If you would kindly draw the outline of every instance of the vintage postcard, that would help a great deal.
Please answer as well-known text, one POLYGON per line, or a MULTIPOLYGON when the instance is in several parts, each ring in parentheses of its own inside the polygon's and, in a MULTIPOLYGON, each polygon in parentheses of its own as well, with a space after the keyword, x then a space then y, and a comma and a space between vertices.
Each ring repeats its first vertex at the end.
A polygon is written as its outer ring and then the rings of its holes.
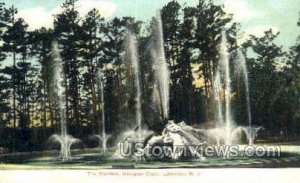
POLYGON ((296 182, 300 180, 300 5, 297 0, 0 0, 0 183, 45 181, 50 182, 128 182, 137 181, 180 182, 184 181, 215 182, 296 182))

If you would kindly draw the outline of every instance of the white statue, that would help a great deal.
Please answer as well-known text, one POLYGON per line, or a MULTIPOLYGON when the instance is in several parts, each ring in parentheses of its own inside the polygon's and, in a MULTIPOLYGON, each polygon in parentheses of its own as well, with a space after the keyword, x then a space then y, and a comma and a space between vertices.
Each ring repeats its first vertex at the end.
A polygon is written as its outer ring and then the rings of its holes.
MULTIPOLYGON (((145 156, 150 158, 151 154, 148 153, 152 151, 150 150, 154 145, 159 144, 172 144, 173 148, 173 152, 168 156, 174 160, 176 160, 180 158, 183 154, 185 152, 194 146, 199 145, 203 145, 204 143, 199 140, 196 136, 197 130, 192 127, 187 125, 183 122, 182 122, 178 124, 174 123, 174 121, 169 121, 162 133, 162 135, 154 136, 150 138, 146 145, 144 149, 144 152, 146 152, 145 156)), ((202 157, 196 150, 196 156, 201 159, 203 159, 203 155, 202 157)))

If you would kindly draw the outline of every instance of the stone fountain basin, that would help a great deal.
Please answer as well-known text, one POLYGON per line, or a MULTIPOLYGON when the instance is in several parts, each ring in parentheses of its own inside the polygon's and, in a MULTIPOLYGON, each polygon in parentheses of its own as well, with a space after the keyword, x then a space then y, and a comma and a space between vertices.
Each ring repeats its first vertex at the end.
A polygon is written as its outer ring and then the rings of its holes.
MULTIPOLYGON (((72 160, 65 162, 61 162, 57 157, 59 153, 57 150, 37 152, 15 153, 0 155, 0 169, 3 170, 16 169, 14 170, 25 169, 27 170, 32 169, 76 169, 111 169, 115 168, 118 169, 122 168, 129 169, 133 168, 140 169, 174 168, 271 168, 294 167, 300 167, 300 145, 280 145, 281 151, 281 157, 232 157, 228 158, 220 157, 208 157, 204 160, 192 159, 194 160, 168 160, 138 161, 134 159, 123 159, 117 158, 111 155, 106 155, 101 154, 99 149, 86 149, 72 150, 72 160)), ((117 149, 109 147, 108 151, 111 154, 117 149)), ((247 145, 238 145, 242 148, 247 145)))

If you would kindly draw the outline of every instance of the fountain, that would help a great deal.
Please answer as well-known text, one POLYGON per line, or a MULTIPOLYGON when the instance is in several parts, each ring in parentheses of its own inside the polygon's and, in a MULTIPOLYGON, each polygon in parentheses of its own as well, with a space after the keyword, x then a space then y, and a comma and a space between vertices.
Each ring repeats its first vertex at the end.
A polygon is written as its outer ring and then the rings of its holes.
MULTIPOLYGON (((154 67, 155 85, 157 87, 159 100, 157 99, 153 100, 160 103, 157 106, 160 106, 162 119, 168 119, 169 111, 169 73, 168 66, 166 61, 164 47, 163 32, 162 21, 161 17, 160 12, 158 12, 156 20, 156 25, 153 30, 153 35, 151 45, 151 59, 153 63, 154 67)), ((154 95, 152 96, 156 96, 158 95, 154 95)))
POLYGON ((228 145, 232 144, 232 140, 230 137, 231 131, 233 127, 233 121, 231 115, 231 80, 230 76, 229 59, 229 54, 227 48, 227 44, 226 33, 223 29, 222 34, 220 48, 220 60, 219 60, 221 67, 220 66, 223 75, 225 88, 224 90, 225 96, 225 127, 226 125, 225 129, 226 133, 225 144, 228 145))
MULTIPOLYGON (((246 60, 241 50, 236 51, 237 55, 233 61, 236 65, 232 67, 239 73, 245 85, 245 95, 247 119, 248 125, 238 126, 234 119, 233 105, 234 91, 231 86, 232 82, 230 55, 225 31, 220 32, 219 59, 217 64, 213 63, 213 77, 212 84, 215 112, 214 116, 215 124, 210 128, 201 128, 201 125, 194 123, 190 125, 186 123, 169 119, 174 114, 169 111, 170 98, 176 102, 177 98, 170 95, 170 75, 164 48, 164 42, 162 17, 159 12, 153 25, 152 35, 143 35, 142 40, 150 39, 149 50, 142 50, 143 58, 149 54, 150 58, 146 58, 144 62, 140 62, 137 38, 131 33, 127 32, 124 42, 124 51, 118 55, 119 45, 115 45, 123 34, 123 24, 115 29, 109 29, 90 35, 96 39, 85 46, 85 39, 80 46, 78 57, 80 63, 78 78, 80 82, 79 89, 85 89, 87 85, 80 75, 87 71, 83 61, 89 61, 86 56, 92 56, 99 57, 92 62, 93 67, 104 61, 110 78, 104 78, 103 70, 93 68, 98 71, 96 79, 98 94, 96 110, 101 117, 97 121, 91 120, 90 116, 96 116, 88 106, 83 106, 91 101, 86 90, 80 91, 78 106, 72 105, 73 108, 78 107, 80 114, 82 121, 74 131, 81 130, 88 133, 94 131, 93 127, 97 126, 95 138, 99 141, 99 148, 93 148, 93 143, 87 144, 87 148, 73 151, 76 155, 71 156, 71 146, 81 141, 68 134, 67 122, 69 118, 67 114, 65 86, 71 87, 64 72, 63 64, 57 42, 53 42, 51 54, 53 62, 53 86, 56 100, 55 104, 46 100, 41 107, 48 107, 42 119, 38 109, 32 112, 38 114, 36 118, 32 118, 30 125, 34 125, 38 120, 45 121, 43 128, 32 127, 34 136, 27 145, 31 145, 31 142, 39 142, 40 129, 45 130, 42 137, 58 123, 61 131, 51 136, 49 141, 60 145, 59 158, 56 157, 56 151, 24 152, 1 154, 0 159, 0 167, 4 163, 4 169, 20 166, 25 169, 33 169, 38 168, 45 169, 49 168, 67 169, 71 167, 79 169, 124 168, 159 168, 236 167, 286 167, 290 165, 300 166, 299 148, 298 143, 284 144, 278 143, 283 149, 277 149, 279 146, 269 139, 261 139, 257 145, 253 145, 258 132, 262 128, 252 126, 250 99, 250 91, 248 73, 246 65, 246 60), (219 148, 221 152, 223 147, 237 147, 236 156, 231 156, 227 154, 216 154, 219 148), (113 141, 118 142, 118 147, 107 148, 107 142, 111 136, 106 131, 107 126, 115 135, 113 141), (52 113, 59 119, 48 129, 47 119, 52 113), (253 156, 246 156, 245 149, 239 147, 251 147, 257 154, 253 156), (146 108, 148 103, 148 97, 150 91, 152 92, 154 111, 152 107, 146 108), (119 94, 125 90, 117 91, 125 85, 133 89, 125 95, 119 94), (266 154, 258 156, 258 146, 264 146, 266 154), (122 54, 125 67, 121 64, 116 64, 112 61, 119 61, 122 54), (121 125, 118 125, 125 120, 127 129, 118 129, 121 125), (251 146, 245 145, 241 143, 245 136, 251 146), (206 150, 215 152, 210 156, 202 150, 209 146, 206 150), (159 149, 168 151, 158 156, 156 150, 159 149), (279 156, 272 156, 268 153, 279 151, 279 156), (137 162, 133 160, 143 160, 150 161, 150 163, 137 162), (146 119, 142 112, 150 112, 146 115, 151 119, 146 119), (109 101, 104 96, 110 92, 109 101), (121 100, 124 95, 129 102, 121 100), (149 69, 147 61, 154 67, 149 69), (146 63, 146 67, 140 67, 141 63, 146 63), (134 113, 124 115, 124 111, 134 113), (145 73, 145 83, 142 77, 143 73, 145 73), (91 46, 98 50, 89 50, 91 46), (144 101, 141 96, 148 96, 144 101), (286 153, 280 158, 281 152, 286 153), (114 153, 107 153, 115 149, 114 153), (105 116, 109 114, 117 116, 105 116), (114 132, 123 131, 119 134, 114 132), (106 94, 104 88, 108 89, 106 94), (113 124, 108 124, 111 120, 113 124), (123 156, 122 152, 127 155, 123 156)), ((196 101, 200 104, 191 106, 200 108, 194 114, 199 114, 204 106, 200 101, 206 98, 201 90, 197 85, 193 90, 196 101)), ((202 48, 196 48, 198 44, 193 44, 189 51, 191 61, 199 55, 212 53, 211 57, 216 57, 215 52, 204 53, 202 48)), ((17 128, 9 132, 17 134, 27 130, 17 128)), ((190 62, 192 69, 203 66, 198 63, 190 62)), ((120 23, 116 18, 108 26, 120 23)), ((178 54, 187 54, 178 46, 178 54)), ((133 20, 125 18, 122 22, 133 23, 133 20)), ((11 142, 5 140, 4 145, 11 142)), ((42 94, 50 93, 46 91, 42 94)), ((7 127, 3 127, 5 132, 7 127)), ((21 115, 19 119, 22 122, 21 115)))
MULTIPOLYGON (((154 98, 153 101, 157 102, 156 106, 160 107, 161 116, 164 122, 169 118, 169 72, 168 67, 165 56, 163 34, 162 20, 161 17, 160 12, 158 12, 155 25, 153 29, 152 36, 150 51, 151 55, 151 59, 153 63, 154 67, 154 87, 158 87, 153 89, 153 96, 158 98, 154 98)), ((168 120, 163 131, 161 135, 155 135, 150 138, 147 142, 145 147, 143 150, 145 154, 146 158, 151 158, 151 152, 154 147, 158 144, 164 147, 168 144, 172 144, 173 150, 175 152, 166 157, 174 160, 178 160, 185 152, 190 150, 187 148, 193 145, 199 145, 203 144, 203 141, 198 139, 197 134, 193 133, 197 130, 187 125, 183 122, 176 124, 173 120, 168 120)), ((195 154, 197 158, 203 159, 203 157, 195 150, 195 154)))
MULTIPOLYGON (((236 126, 233 121, 230 107, 231 103, 231 94, 229 66, 229 54, 226 47, 226 43, 225 32, 223 32, 220 50, 220 57, 219 64, 216 68, 213 84, 213 90, 216 103, 216 120, 215 127, 211 129, 206 129, 196 128, 188 125, 184 122, 177 123, 173 120, 163 121, 166 122, 162 133, 154 132, 141 127, 142 120, 141 107, 141 98, 140 77, 136 42, 136 38, 129 33, 126 37, 126 45, 128 45, 124 57, 130 71, 134 77, 134 84, 136 104, 134 122, 138 128, 128 130, 123 132, 115 141, 120 142, 114 154, 99 155, 97 148, 91 149, 78 150, 75 157, 71 157, 71 146, 80 141, 67 134, 65 110, 64 88, 62 84, 64 80, 61 61, 57 44, 53 43, 52 55, 54 62, 54 76, 55 90, 58 100, 58 106, 60 117, 60 125, 61 133, 53 135, 49 138, 53 142, 59 143, 61 147, 59 157, 64 163, 58 162, 62 168, 69 168, 70 164, 77 168, 87 167, 92 169, 107 168, 133 168, 140 168, 201 167, 218 167, 231 166, 238 167, 243 166, 255 167, 258 162, 260 167, 271 161, 272 165, 279 166, 287 161, 294 162, 299 162, 300 158, 296 155, 291 153, 298 152, 299 146, 290 146, 294 149, 285 148, 286 154, 283 158, 273 157, 251 157, 237 156, 231 157, 230 154, 218 154, 217 150, 211 157, 203 153, 205 148, 208 147, 217 149, 223 147, 243 147, 238 141, 244 135, 252 145, 257 133, 261 128, 251 127, 251 121, 249 99, 249 86, 246 86, 247 107, 249 126, 236 126), (166 153, 158 156, 154 150, 161 149, 166 153), (144 163, 141 160, 151 161, 151 163, 144 163), (122 152, 129 156, 123 156, 122 152), (135 145, 139 145, 137 149, 135 145), (234 144, 240 144, 232 146, 234 144)), ((163 53, 161 28, 155 27, 151 51, 151 56, 154 66, 156 92, 157 106, 160 106, 160 114, 163 119, 168 119, 169 88, 168 84, 169 76, 167 65, 163 53)), ((38 164, 43 167, 53 167, 57 168, 57 159, 53 157, 53 152, 47 152, 37 153, 32 156, 32 151, 26 155, 23 162, 24 154, 3 156, 2 161, 9 162, 15 162, 15 156, 20 157, 20 163, 26 167, 38 164)), ((110 136, 106 134, 105 127, 105 113, 104 86, 103 73, 99 71, 97 76, 98 94, 101 104, 102 120, 99 120, 99 135, 97 135, 98 140, 102 142, 101 150, 104 154, 107 150, 107 141, 110 136)), ((237 69, 244 74, 245 84, 248 84, 248 77, 244 58, 241 51, 236 59, 237 69)), ((160 19, 158 17, 157 26, 161 26, 160 19)))
POLYGON ((124 48, 125 52, 124 59, 125 64, 133 71, 134 79, 134 83, 135 103, 135 124, 137 128, 138 137, 138 141, 142 141, 143 136, 142 135, 142 97, 141 88, 140 71, 139 60, 138 55, 137 40, 135 36, 128 32, 125 38, 124 48))
POLYGON ((237 53, 236 64, 236 68, 238 72, 243 74, 246 91, 247 112, 248 120, 249 127, 244 127, 240 126, 236 127, 232 118, 231 109, 231 82, 229 62, 229 53, 227 47, 226 31, 222 31, 221 36, 220 50, 219 55, 220 55, 219 64, 216 69, 214 81, 214 96, 217 103, 217 107, 218 115, 216 125, 216 129, 212 129, 207 131, 207 136, 214 136, 215 140, 219 146, 222 139, 226 145, 230 145, 237 141, 237 133, 245 132, 247 138, 250 145, 253 144, 255 133, 259 130, 254 130, 251 126, 251 113, 249 92, 248 75, 247 69, 244 56, 239 49, 237 53), (223 110, 222 97, 221 96, 224 91, 225 109, 225 121, 224 119, 223 110), (217 136, 215 132, 219 132, 217 136))
MULTIPOLYGON (((144 143, 145 140, 153 135, 153 131, 146 129, 142 128, 142 108, 141 81, 139 62, 137 44, 137 40, 135 36, 128 32, 125 38, 124 45, 124 61, 126 66, 133 75, 134 83, 135 105, 135 124, 136 128, 132 130, 133 129, 123 131, 119 136, 117 141, 119 142, 117 146, 120 148, 125 149, 124 151, 129 151, 132 155, 137 152, 130 146, 134 145, 144 143)), ((123 158, 117 150, 114 157, 123 158)), ((135 160, 141 161, 143 157, 129 156, 131 157, 138 158, 135 160)), ((163 97, 166 95, 160 95, 163 97)), ((163 101, 166 101, 165 97, 163 101)))
MULTIPOLYGON (((227 45, 226 32, 222 31, 221 35, 221 39, 219 55, 219 64, 216 71, 215 75, 214 84, 214 95, 215 99, 217 102, 217 109, 218 113, 217 124, 216 122, 217 127, 223 127, 225 132, 225 135, 223 139, 224 140, 226 145, 228 145, 232 144, 231 134, 233 126, 234 126, 231 114, 231 80, 230 76, 229 59, 229 54, 227 49, 227 45), (225 118, 224 120, 222 102, 221 98, 222 94, 222 93, 224 89, 225 107, 225 118), (223 85, 222 87, 222 83, 221 79, 223 79, 223 85)), ((218 141, 217 144, 219 143, 218 141)))
POLYGON ((103 74, 100 70, 98 73, 97 80, 97 82, 99 93, 98 95, 100 99, 101 103, 101 120, 98 121, 99 130, 99 134, 98 135, 94 135, 91 137, 96 137, 99 142, 101 142, 101 152, 104 154, 108 153, 107 152, 107 142, 111 135, 106 134, 106 128, 105 130, 106 125, 105 120, 105 108, 104 91, 103 74))
MULTIPOLYGON (((246 94, 246 106, 248 121, 248 123, 250 127, 252 126, 251 111, 250 99, 249 88, 249 83, 248 74, 245 57, 244 56, 241 50, 238 50, 237 53, 237 57, 235 61, 236 61, 236 68, 239 74, 242 74, 243 76, 245 86, 246 94)), ((250 134, 249 139, 251 145, 253 142, 253 141, 251 133, 250 134)))
MULTIPOLYGON (((172 144, 172 146, 177 152, 169 157, 175 160, 179 159, 187 148, 193 145, 201 145, 206 144, 206 140, 210 141, 210 139, 214 139, 218 146, 222 143, 226 145, 233 145, 234 143, 238 143, 239 136, 244 132, 248 140, 249 144, 253 144, 253 137, 255 137, 258 130, 251 127, 235 126, 232 116, 231 109, 231 99, 232 95, 231 86, 231 81, 229 59, 229 53, 227 47, 226 31, 222 31, 221 36, 220 49, 219 56, 220 54, 219 64, 215 73, 214 82, 214 96, 217 103, 217 119, 215 128, 211 129, 196 129, 187 125, 183 122, 177 124, 170 119, 163 130, 162 134, 154 135, 147 140, 146 145, 142 152, 149 152, 155 145, 164 146, 168 144, 172 144), (224 96, 225 105, 223 110, 222 96, 224 96)), ((160 17, 158 17, 156 26, 154 29, 151 51, 151 57, 154 63, 155 85, 159 88, 153 91, 158 91, 160 100, 153 100, 161 103, 156 106, 161 106, 162 114, 163 119, 168 119, 168 104, 169 88, 168 83, 169 75, 165 58, 163 52, 162 26, 160 17)), ((243 63, 243 72, 246 73, 245 60, 243 63)), ((203 159, 203 157, 199 155, 199 151, 195 151, 199 159, 203 159)), ((145 153, 146 158, 151 157, 151 153, 145 153)), ((249 96, 247 92, 247 99, 249 102, 249 96)), ((247 83, 248 83, 248 79, 245 75, 247 83)), ((247 90, 249 93, 249 88, 247 90)))
MULTIPOLYGON (((231 145, 238 142, 239 136, 237 136, 244 132, 248 140, 249 144, 253 144, 254 137, 256 136, 257 132, 260 128, 251 128, 251 118, 249 100, 249 92, 247 71, 245 63, 241 53, 239 53, 240 67, 244 75, 246 87, 247 102, 247 108, 249 120, 249 126, 247 127, 235 125, 232 117, 231 106, 232 91, 231 90, 231 81, 229 59, 230 55, 227 48, 227 43, 226 32, 222 30, 219 55, 219 65, 218 65, 215 73, 213 90, 215 99, 217 103, 216 107, 217 109, 217 119, 215 128, 211 129, 195 129, 183 123, 177 124, 171 121, 167 123, 162 134, 150 138, 144 150, 147 151, 155 144, 160 143, 166 144, 172 142, 173 144, 180 144, 186 146, 204 144, 205 138, 210 143, 214 143, 209 140, 212 139, 218 146, 222 143, 226 145, 231 145), (181 128, 184 126, 189 128, 185 129, 193 129, 188 131, 181 128), (191 142, 190 139, 198 139, 191 142), (223 99, 225 104, 223 108, 223 99), (192 132, 197 132, 197 134, 193 134, 192 132), (171 128, 176 129, 176 130, 169 129, 171 128)), ((163 116, 166 120, 168 116, 168 91, 164 90, 169 90, 167 81, 169 77, 166 63, 163 52, 161 20, 162 19, 158 18, 153 38, 151 54, 153 61, 154 59, 155 75, 155 82, 157 83, 159 94, 161 100, 154 100, 162 103, 163 116)), ((174 159, 178 159, 182 152, 172 157, 174 159)))
POLYGON ((57 98, 60 120, 60 127, 61 133, 60 135, 56 134, 52 135, 49 139, 50 142, 55 143, 59 143, 60 145, 60 153, 59 158, 63 161, 67 161, 71 159, 71 154, 70 150, 72 145, 76 143, 80 142, 80 140, 72 137, 72 136, 67 133, 67 128, 65 114, 65 105, 64 89, 63 85, 64 79, 60 55, 58 45, 55 41, 52 46, 52 50, 51 54, 54 62, 53 77, 55 91, 57 98))
MULTIPOLYGON (((153 63, 154 67, 154 74, 155 78, 154 82, 156 87, 153 92, 157 91, 158 95, 153 95, 154 97, 157 96, 153 101, 157 102, 156 106, 160 107, 160 114, 162 119, 168 119, 169 107, 169 75, 167 63, 165 58, 163 38, 162 21, 159 13, 156 20, 156 25, 153 30, 153 34, 152 39, 150 45, 150 49, 151 59, 153 63)), ((133 71, 134 77, 135 88, 136 98, 136 124, 138 127, 138 131, 137 135, 136 132, 131 130, 123 133, 122 136, 121 142, 126 143, 133 143, 142 142, 149 137, 153 135, 153 132, 149 130, 141 130, 141 98, 140 79, 139 64, 138 60, 137 43, 135 36, 129 33, 125 39, 125 54, 124 58, 126 64, 131 66, 133 71)))

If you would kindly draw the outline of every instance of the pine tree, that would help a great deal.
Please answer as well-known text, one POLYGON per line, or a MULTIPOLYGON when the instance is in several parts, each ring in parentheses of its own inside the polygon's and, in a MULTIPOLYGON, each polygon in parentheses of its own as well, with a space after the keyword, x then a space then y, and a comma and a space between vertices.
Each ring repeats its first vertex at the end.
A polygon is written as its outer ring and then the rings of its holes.
MULTIPOLYGON (((9 100, 10 96, 9 89, 9 81, 7 77, 3 71, 3 69, 0 69, 0 130, 8 125, 9 119, 8 113, 10 108, 9 107, 9 100)), ((2 37, 7 27, 7 21, 9 17, 8 16, 6 8, 4 3, 0 3, 0 40, 3 41, 2 37)), ((0 68, 2 68, 2 62, 7 58, 2 46, 0 46, 0 68)), ((0 141, 0 145, 1 144, 5 142, 0 141)))
POLYGON ((41 68, 40 68, 37 80, 37 84, 38 88, 36 92, 36 99, 39 104, 37 105, 38 109, 37 113, 40 113, 40 120, 42 124, 43 130, 43 134, 45 138, 51 134, 46 134, 47 122, 50 121, 51 127, 54 127, 54 110, 53 108, 54 104, 52 92, 52 83, 53 63, 51 57, 51 47, 53 40, 53 31, 50 29, 42 28, 34 31, 30 33, 31 51, 31 56, 36 58, 41 68))
POLYGON ((99 69, 103 69, 103 63, 101 63, 102 40, 100 36, 103 35, 102 28, 104 23, 104 19, 100 15, 99 10, 93 9, 86 15, 83 21, 82 26, 82 34, 80 42, 80 56, 82 57, 81 66, 83 69, 82 77, 83 75, 83 91, 85 91, 86 99, 86 103, 85 107, 87 112, 82 116, 89 119, 86 120, 91 123, 96 127, 98 119, 98 115, 99 113, 96 106, 100 104, 97 101, 96 80, 97 76, 97 72, 99 69), (89 116, 92 116, 90 120, 89 116))
POLYGON ((17 42, 20 36, 19 35, 17 29, 17 24, 15 24, 15 14, 17 13, 17 9, 15 9, 13 5, 11 8, 5 10, 6 29, 2 37, 4 42, 3 47, 3 51, 12 53, 13 61, 13 65, 11 70, 9 71, 12 71, 6 74, 11 75, 11 81, 10 86, 12 90, 13 100, 12 114, 13 118, 13 126, 15 129, 17 125, 17 121, 16 94, 16 90, 14 86, 16 79, 15 72, 16 74, 16 58, 17 46, 17 42))

